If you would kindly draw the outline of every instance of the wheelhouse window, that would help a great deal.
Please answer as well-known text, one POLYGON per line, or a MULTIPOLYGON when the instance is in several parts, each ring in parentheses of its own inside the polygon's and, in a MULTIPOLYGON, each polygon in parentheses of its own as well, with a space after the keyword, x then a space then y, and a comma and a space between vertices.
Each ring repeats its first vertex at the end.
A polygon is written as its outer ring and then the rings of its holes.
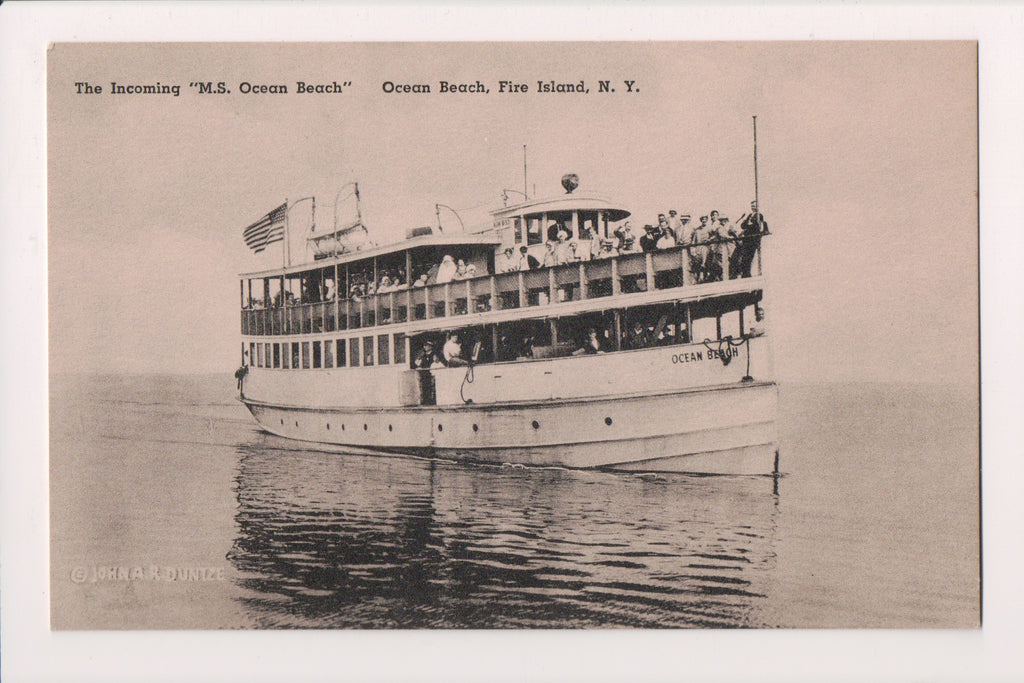
POLYGON ((280 343, 273 343, 273 368, 281 368, 281 362, 280 343))
POLYGON ((302 352, 302 369, 310 369, 310 346, 309 342, 301 342, 302 352))
POLYGON ((322 365, 321 361, 322 345, 321 341, 313 341, 312 344, 312 368, 320 368, 322 365))
POLYGON ((328 340, 324 342, 324 368, 334 368, 334 356, 333 352, 334 344, 333 340, 328 340))
POLYGON ((294 369, 298 369, 300 366, 299 342, 293 342, 291 346, 292 346, 292 360, 291 367, 294 369))
POLYGON ((377 339, 378 344, 377 355, 377 361, 379 365, 385 365, 389 364, 389 335, 385 334, 383 335, 379 335, 377 339))

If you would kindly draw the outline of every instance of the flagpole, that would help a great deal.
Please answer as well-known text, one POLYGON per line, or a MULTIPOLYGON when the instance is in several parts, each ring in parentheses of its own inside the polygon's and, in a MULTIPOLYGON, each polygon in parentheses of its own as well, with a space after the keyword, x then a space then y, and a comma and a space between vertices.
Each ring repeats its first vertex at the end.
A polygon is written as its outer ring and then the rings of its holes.
POLYGON ((284 268, 287 268, 290 264, 290 236, 288 214, 288 201, 286 197, 285 204, 284 231, 284 268))

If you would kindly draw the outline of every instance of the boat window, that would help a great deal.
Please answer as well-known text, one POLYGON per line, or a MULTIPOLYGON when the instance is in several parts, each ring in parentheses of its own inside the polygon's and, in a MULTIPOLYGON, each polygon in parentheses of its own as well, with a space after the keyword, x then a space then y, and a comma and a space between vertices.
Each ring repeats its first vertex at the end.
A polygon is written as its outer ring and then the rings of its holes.
POLYGON ((336 345, 337 367, 341 368, 346 365, 346 351, 345 340, 341 339, 336 340, 336 345))
POLYGON ((514 218, 514 241, 518 244, 524 242, 523 227, 523 219, 519 217, 514 218))
POLYGON ((394 336, 394 362, 397 364, 404 364, 407 360, 406 350, 407 336, 403 333, 396 333, 394 336))
POLYGON ((541 244, 544 240, 543 229, 541 218, 527 218, 527 245, 541 244))
POLYGON ((349 341, 349 363, 351 367, 358 367, 360 363, 359 362, 360 357, 359 352, 359 338, 353 336, 349 341))
POLYGON ((314 341, 312 344, 312 368, 320 368, 322 364, 321 361, 321 355, 322 351, 321 349, 322 343, 319 341, 314 341))
POLYGON ((249 365, 256 366, 256 358, 255 343, 250 342, 249 347, 249 365))
POLYGON ((298 369, 300 364, 299 355, 299 342, 292 342, 292 358, 291 367, 294 369, 298 369))
POLYGON ((262 368, 263 366, 263 344, 256 344, 257 357, 256 366, 262 368))
POLYGON ((740 328, 740 318, 738 310, 732 310, 721 314, 721 337, 730 336, 733 338, 737 338, 741 336, 742 332, 740 328))
POLYGON ((372 336, 363 337, 363 366, 370 366, 374 365, 374 340, 372 336))
POLYGON ((383 335, 379 335, 377 339, 378 343, 377 362, 381 365, 389 364, 389 335, 385 334, 383 335))
POLYGON ((273 368, 281 368, 281 362, 280 343, 273 343, 273 368))
POLYGON ((268 368, 272 367, 272 359, 271 344, 269 343, 265 343, 264 356, 264 367, 268 368))
POLYGON ((334 344, 332 340, 328 340, 324 342, 324 367, 329 368, 333 368, 334 366, 333 352, 334 344))
POLYGON ((534 357, 534 350, 539 347, 551 347, 551 338, 549 321, 543 320, 522 320, 499 324, 497 330, 498 348, 494 351, 495 360, 500 361, 525 360, 534 357))
POLYGON ((301 342, 302 352, 302 369, 310 369, 310 346, 309 342, 301 342))

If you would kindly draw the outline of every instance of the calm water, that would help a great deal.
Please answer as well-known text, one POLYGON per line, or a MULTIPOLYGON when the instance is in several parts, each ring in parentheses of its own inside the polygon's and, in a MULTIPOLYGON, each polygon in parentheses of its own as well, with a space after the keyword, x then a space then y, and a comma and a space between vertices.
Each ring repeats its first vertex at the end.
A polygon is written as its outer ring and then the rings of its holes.
POLYGON ((547 469, 479 467, 401 458, 379 458, 311 450, 259 432, 233 396, 231 377, 59 377, 51 383, 52 624, 56 628, 234 628, 829 627, 966 627, 979 623, 978 472, 977 403, 973 388, 879 385, 782 386, 780 393, 781 477, 642 476, 547 469))

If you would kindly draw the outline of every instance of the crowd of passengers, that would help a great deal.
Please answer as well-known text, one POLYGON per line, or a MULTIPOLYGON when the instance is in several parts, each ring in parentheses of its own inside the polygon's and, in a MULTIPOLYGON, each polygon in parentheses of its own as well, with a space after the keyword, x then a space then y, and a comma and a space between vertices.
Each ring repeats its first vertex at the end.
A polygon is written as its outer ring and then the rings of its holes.
POLYGON ((767 233, 767 226, 755 203, 751 202, 751 212, 740 217, 738 229, 716 210, 700 217, 698 225, 690 226, 692 216, 672 210, 658 215, 657 224, 646 224, 638 239, 629 219, 613 231, 612 238, 604 238, 587 227, 582 230, 579 240, 571 239, 571 232, 564 224, 552 223, 548 228, 543 261, 530 254, 526 246, 520 246, 518 255, 511 247, 505 249, 497 264, 498 273, 535 269, 635 253, 650 252, 681 246, 691 247, 689 267, 697 283, 721 280, 724 274, 724 245, 727 240, 737 244, 728 257, 728 279, 751 276, 752 265, 760 244, 760 236, 767 233))
MULTIPOLYGON (((597 231, 583 228, 579 240, 571 239, 571 232, 564 224, 553 223, 548 226, 544 255, 540 260, 524 245, 519 247, 519 254, 510 246, 496 259, 496 272, 501 273, 531 270, 636 253, 651 252, 682 246, 689 246, 689 267, 696 283, 721 281, 725 273, 725 243, 730 240, 736 244, 727 257, 728 279, 750 277, 753 263, 760 245, 760 237, 768 232, 767 224, 752 201, 751 212, 741 215, 738 229, 716 210, 699 218, 699 224, 689 227, 691 215, 679 215, 675 209, 658 215, 657 224, 646 224, 638 239, 628 219, 612 232, 613 239, 600 237, 597 231)), ((414 265, 410 284, 404 281, 402 268, 383 269, 375 280, 372 269, 368 268, 350 274, 348 297, 355 300, 374 295, 470 279, 478 275, 476 266, 446 254, 439 263, 414 265)), ((326 279, 318 291, 304 292, 300 304, 332 300, 335 295, 333 283, 326 279)), ((288 291, 283 293, 287 304, 293 305, 295 297, 288 291)), ((278 308, 282 303, 282 294, 278 293, 272 305, 278 308)), ((250 307, 258 307, 262 302, 250 298, 250 307)))
MULTIPOLYGON (((481 342, 475 339, 472 331, 455 330, 445 334, 443 343, 430 338, 424 339, 412 360, 412 367, 418 369, 433 369, 464 366, 474 363, 492 360, 485 351, 485 358, 480 358, 481 342)), ((672 321, 668 315, 662 315, 655 320, 638 317, 624 327, 618 349, 633 350, 690 343, 690 336, 685 323, 672 321)), ((566 346, 566 354, 575 356, 605 353, 616 350, 613 330, 599 325, 585 326, 573 343, 566 346)), ((528 360, 535 357, 535 338, 529 331, 501 333, 493 360, 501 361, 528 360)), ((764 334, 764 310, 759 305, 755 309, 755 319, 747 324, 744 333, 747 337, 764 334)))

